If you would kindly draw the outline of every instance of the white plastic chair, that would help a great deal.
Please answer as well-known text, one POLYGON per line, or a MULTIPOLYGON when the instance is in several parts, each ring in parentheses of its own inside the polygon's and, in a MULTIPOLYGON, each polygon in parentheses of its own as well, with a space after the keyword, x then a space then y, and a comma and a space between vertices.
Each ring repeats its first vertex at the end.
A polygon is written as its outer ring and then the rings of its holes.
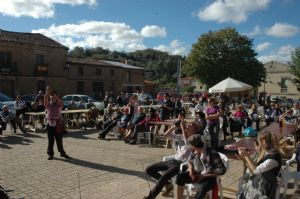
MULTIPOLYGON (((211 147, 211 137, 208 130, 208 127, 206 127, 204 131, 202 136, 201 136, 202 138, 203 143, 204 141, 205 146, 211 147)), ((223 133, 222 126, 223 128, 223 118, 220 117, 219 120, 219 125, 220 123, 219 128, 220 126, 219 135, 219 141, 218 145, 220 146, 221 140, 221 136, 223 133)))
POLYGON ((207 126, 203 132, 203 135, 201 135, 201 138, 203 142, 205 147, 210 147, 211 145, 211 137, 208 130, 208 128, 207 126))
POLYGON ((156 128, 151 128, 150 126, 150 131, 146 132, 138 132, 137 137, 137 144, 139 144, 142 142, 140 141, 143 136, 145 140, 148 141, 149 146, 152 146, 152 141, 151 137, 153 136, 153 141, 155 138, 154 139, 154 134, 153 130, 156 128))
POLYGON ((287 187, 290 180, 294 180, 294 188, 296 188, 300 179, 300 172, 295 171, 291 171, 290 172, 289 167, 292 163, 296 162, 296 154, 294 153, 291 159, 287 161, 285 165, 281 167, 280 174, 281 178, 280 176, 278 187, 277 188, 276 199, 279 199, 280 197, 280 190, 283 186, 284 189, 283 196, 283 198, 286 198, 287 187))
POLYGON ((221 140, 221 135, 225 134, 224 133, 222 127, 223 129, 223 125, 224 121, 222 117, 219 117, 219 129, 220 127, 219 132, 219 141, 218 145, 220 146, 221 140))
MULTIPOLYGON (((186 198, 188 199, 189 198, 191 194, 193 189, 198 190, 196 189, 200 186, 196 183, 191 183, 193 184, 188 184, 186 185, 187 189, 187 194, 186 198)), ((218 187, 218 191, 220 195, 220 199, 223 199, 223 187, 221 181, 221 177, 219 176, 217 176, 216 180, 218 187)), ((226 172, 229 168, 229 161, 226 155, 219 153, 220 156, 225 167, 226 167, 226 172)), ((210 199, 212 199, 213 190, 210 190, 208 193, 210 199)), ((188 164, 187 163, 183 163, 181 166, 181 172, 182 170, 184 165, 188 164)))

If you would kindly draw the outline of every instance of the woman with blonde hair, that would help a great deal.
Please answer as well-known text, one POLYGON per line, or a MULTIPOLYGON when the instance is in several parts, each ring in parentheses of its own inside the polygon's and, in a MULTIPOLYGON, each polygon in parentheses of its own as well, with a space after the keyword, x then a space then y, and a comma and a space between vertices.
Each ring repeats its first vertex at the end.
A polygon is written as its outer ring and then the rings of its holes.
POLYGON ((241 147, 238 149, 240 157, 244 162, 247 167, 252 174, 249 180, 241 186, 241 188, 238 192, 238 199, 256 199, 267 198, 274 199, 277 186, 277 177, 279 173, 281 166, 281 156, 278 150, 278 142, 277 137, 270 132, 267 131, 260 134, 258 138, 258 144, 259 142, 258 151, 258 156, 256 161, 254 162, 250 157, 249 151, 245 147, 241 147))

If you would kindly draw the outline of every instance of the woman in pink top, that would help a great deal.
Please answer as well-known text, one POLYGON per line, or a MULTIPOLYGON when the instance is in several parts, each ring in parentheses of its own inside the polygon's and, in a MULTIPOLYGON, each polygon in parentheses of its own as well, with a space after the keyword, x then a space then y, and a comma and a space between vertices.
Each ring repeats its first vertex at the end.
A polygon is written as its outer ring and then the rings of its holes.
POLYGON ((52 160, 54 155, 53 146, 54 148, 54 141, 56 140, 58 151, 60 152, 60 156, 66 158, 66 159, 70 159, 70 158, 65 152, 63 147, 63 143, 62 141, 63 137, 61 125, 61 111, 63 107, 63 102, 58 96, 56 92, 54 91, 48 86, 46 92, 45 98, 44 99, 44 103, 46 110, 47 125, 48 145, 47 153, 49 154, 48 160, 52 160))
POLYGON ((235 126, 235 128, 232 128, 231 131, 232 133, 238 131, 241 136, 242 128, 244 126, 246 118, 247 118, 247 116, 241 105, 239 105, 236 110, 236 111, 232 116, 230 119, 231 126, 235 126))
POLYGON ((219 146, 219 134, 220 128, 219 124, 220 110, 218 106, 216 104, 215 98, 211 97, 208 100, 208 106, 205 113, 205 117, 207 121, 207 125, 209 133, 211 137, 211 148, 216 149, 216 151, 219 146))

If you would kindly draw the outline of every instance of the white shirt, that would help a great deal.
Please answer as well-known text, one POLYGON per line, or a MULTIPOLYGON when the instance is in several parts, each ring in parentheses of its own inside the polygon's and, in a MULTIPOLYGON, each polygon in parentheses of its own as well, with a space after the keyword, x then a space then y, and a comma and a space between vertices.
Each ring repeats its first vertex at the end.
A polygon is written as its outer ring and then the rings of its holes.
POLYGON ((293 112, 293 116, 298 117, 300 116, 300 110, 297 108, 292 107, 294 108, 292 108, 293 112))
POLYGON ((274 168, 279 166, 279 165, 278 161, 277 161, 273 159, 268 159, 266 160, 262 163, 258 165, 254 171, 254 174, 260 174, 273 169, 274 168))
MULTIPOLYGON (((175 155, 174 156, 176 160, 187 161, 189 158, 193 150, 194 149, 190 146, 186 144, 182 146, 179 146, 177 150, 175 155)), ((187 141, 185 140, 184 140, 185 142, 187 141)))
POLYGON ((15 101, 14 104, 14 109, 16 110, 20 110, 24 108, 25 106, 25 102, 21 100, 22 101, 15 101))

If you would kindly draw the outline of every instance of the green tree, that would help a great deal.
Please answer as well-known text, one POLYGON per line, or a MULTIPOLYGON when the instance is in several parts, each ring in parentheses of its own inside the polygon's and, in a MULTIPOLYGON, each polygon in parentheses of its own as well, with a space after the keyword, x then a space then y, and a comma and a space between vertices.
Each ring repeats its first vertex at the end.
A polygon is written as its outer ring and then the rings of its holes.
POLYGON ((133 65, 144 67, 146 71, 148 71, 146 74, 146 78, 150 80, 158 82, 161 85, 172 84, 176 83, 176 74, 178 62, 180 59, 184 59, 182 56, 178 55, 169 55, 168 53, 152 49, 146 49, 144 50, 140 50, 133 52, 129 53, 128 56, 129 60, 131 60, 133 65))
POLYGON ((145 70, 145 78, 149 80, 157 82, 161 85, 172 85, 172 86, 176 84, 176 76, 178 61, 180 60, 184 61, 185 58, 179 55, 169 55, 168 53, 152 49, 138 50, 137 51, 128 53, 124 52, 112 51, 99 47, 88 49, 84 49, 81 47, 76 47, 68 53, 70 57, 85 58, 99 59, 104 60, 109 60, 123 62, 127 60, 129 64, 144 68, 145 70))
POLYGON ((290 66, 290 71, 295 77, 294 79, 293 77, 293 82, 297 87, 298 90, 300 90, 300 47, 298 47, 298 49, 297 47, 293 53, 292 51, 290 66))
POLYGON ((214 32, 211 31, 200 36, 197 42, 193 44, 191 52, 188 56, 183 68, 185 74, 196 78, 210 87, 223 80, 230 77, 249 84, 255 87, 260 85, 260 83, 264 81, 266 77, 266 73, 262 63, 261 63, 255 58, 257 54, 252 50, 253 45, 251 40, 245 36, 241 35, 233 28, 227 28, 214 32))
POLYGON ((85 52, 84 48, 80 47, 76 46, 78 47, 75 47, 71 52, 70 50, 69 55, 70 57, 79 58, 85 58, 86 56, 85 57, 85 52))

